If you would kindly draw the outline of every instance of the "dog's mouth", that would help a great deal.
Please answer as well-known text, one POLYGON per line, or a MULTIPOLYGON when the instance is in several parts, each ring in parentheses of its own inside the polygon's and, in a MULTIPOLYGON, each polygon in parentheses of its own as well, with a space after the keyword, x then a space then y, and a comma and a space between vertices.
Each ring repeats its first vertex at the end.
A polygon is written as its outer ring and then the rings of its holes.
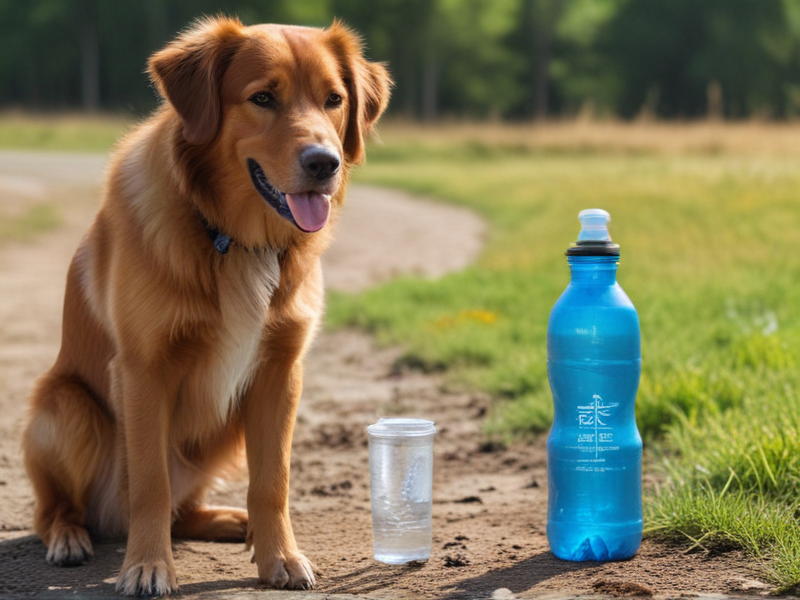
POLYGON ((254 186, 262 197, 279 215, 292 223, 302 231, 309 233, 317 232, 324 227, 328 220, 330 212, 330 202, 331 196, 314 191, 309 191, 298 193, 284 193, 273 186, 269 181, 260 165, 253 159, 248 158, 247 161, 250 174, 254 186))

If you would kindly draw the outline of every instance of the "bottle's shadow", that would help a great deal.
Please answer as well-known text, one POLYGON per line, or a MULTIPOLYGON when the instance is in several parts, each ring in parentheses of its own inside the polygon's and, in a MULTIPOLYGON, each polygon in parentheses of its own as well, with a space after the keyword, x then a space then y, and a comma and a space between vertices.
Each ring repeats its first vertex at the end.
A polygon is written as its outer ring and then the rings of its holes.
POLYGON ((489 571, 482 575, 464 579, 453 585, 441 597, 445 599, 452 600, 479 598, 490 598, 493 591, 505 587, 515 594, 522 593, 547 580, 565 573, 577 572, 592 567, 596 567, 598 563, 564 561, 557 558, 550 552, 542 552, 520 561, 509 567, 489 571))
MULTIPOLYGON (((469 567, 463 570, 465 578, 445 588, 437 597, 448 600, 467 600, 491 598, 494 591, 500 588, 506 588, 515 594, 525 592, 540 583, 561 574, 580 571, 598 565, 591 562, 572 562, 559 560, 551 552, 542 552, 531 557, 521 560, 510 567, 494 570, 475 577, 468 577, 469 567)), ((411 563, 398 566, 381 565, 373 563, 348 573, 327 579, 328 593, 347 593, 368 594, 388 587, 396 578, 405 576, 414 571, 419 571, 419 577, 425 577, 425 569, 427 565, 411 563)))

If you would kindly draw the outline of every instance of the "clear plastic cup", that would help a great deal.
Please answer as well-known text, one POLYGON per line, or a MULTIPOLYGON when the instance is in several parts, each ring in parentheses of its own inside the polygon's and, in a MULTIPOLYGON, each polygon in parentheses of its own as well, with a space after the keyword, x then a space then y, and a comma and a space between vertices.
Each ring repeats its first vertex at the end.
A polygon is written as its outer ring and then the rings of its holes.
POLYGON ((374 556, 377 561, 390 564, 401 564, 413 561, 426 561, 431 555, 433 440, 436 432, 433 421, 418 419, 394 418, 382 419, 368 428, 370 459, 370 473, 374 556))

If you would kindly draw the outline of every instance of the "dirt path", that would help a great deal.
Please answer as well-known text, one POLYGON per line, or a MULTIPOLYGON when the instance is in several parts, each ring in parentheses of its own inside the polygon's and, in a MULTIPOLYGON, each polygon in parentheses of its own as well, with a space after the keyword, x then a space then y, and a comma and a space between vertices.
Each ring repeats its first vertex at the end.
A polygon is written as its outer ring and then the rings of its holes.
MULTIPOLYGON (((319 568, 317 598, 340 593, 380 598, 462 598, 567 597, 574 594, 686 596, 729 594, 765 594, 770 589, 758 580, 756 569, 737 553, 709 556, 645 542, 639 555, 629 562, 605 564, 561 562, 548 553, 545 534, 546 484, 544 441, 505 449, 484 446, 480 427, 489 400, 479 394, 443 392, 438 377, 394 369, 400 351, 376 348, 362 332, 322 333, 307 359, 305 388, 294 441, 291 493, 292 518, 300 546, 319 568), (367 451, 365 427, 379 416, 402 415, 432 418, 440 429, 435 444, 434 505, 434 540, 431 560, 424 565, 389 567, 372 561, 367 451)), ((51 364, 58 349, 64 276, 70 257, 97 204, 103 158, 0 152, 0 210, 17 211, 36 203, 53 202, 60 205, 64 226, 29 243, 0 243, 0 595, 53 598, 113 596, 113 581, 123 559, 123 543, 98 544, 93 562, 80 568, 64 569, 46 566, 44 545, 31 533, 32 495, 21 462, 19 446, 25 399, 35 377, 51 364)), ((435 276, 468 264, 480 250, 484 225, 471 213, 410 198, 400 192, 353 186, 336 245, 326 257, 326 284, 331 288, 355 291, 404 272, 435 276)), ((176 542, 174 548, 183 597, 254 597, 255 569, 241 545, 176 542)), ((213 495, 212 501, 245 506, 246 482, 241 476, 213 495)), ((263 592, 258 597, 298 598, 302 595, 263 592)))

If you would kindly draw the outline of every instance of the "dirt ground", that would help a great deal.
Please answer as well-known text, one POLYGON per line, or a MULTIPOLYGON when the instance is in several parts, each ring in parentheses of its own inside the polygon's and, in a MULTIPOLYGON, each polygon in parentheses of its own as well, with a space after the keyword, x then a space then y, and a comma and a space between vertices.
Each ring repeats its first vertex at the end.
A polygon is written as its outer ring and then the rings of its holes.
MULTIPOLYGON (((490 400, 478 393, 445 393, 438 376, 396 370, 399 349, 377 348, 363 332, 347 331, 320 334, 307 360, 305 386, 294 441, 291 488, 291 515, 300 547, 318 567, 318 595, 262 593, 263 597, 325 597, 342 594, 374 598, 446 598, 450 599, 603 596, 710 597, 767 595, 772 588, 759 579, 758 566, 735 552, 711 555, 646 541, 636 558, 622 563, 572 563, 556 560, 548 551, 545 530, 547 493, 544 439, 507 448, 485 444, 481 424, 490 400), (427 563, 398 567, 383 566, 372 559, 366 426, 382 415, 420 416, 436 421, 432 557, 427 563)), ((0 212, 17 213, 36 203, 56 203, 64 221, 61 227, 27 242, 0 241, 0 596, 58 598, 113 596, 113 581, 123 559, 124 543, 96 544, 94 558, 88 565, 66 569, 46 565, 45 548, 31 530, 33 496, 23 468, 19 446, 27 395, 35 378, 51 364, 58 350, 64 277, 71 255, 97 206, 104 157, 0 152, 0 212)), ((480 220, 468 212, 423 201, 394 191, 353 186, 336 242, 326 259, 326 285, 339 290, 359 290, 396 275, 410 272, 433 276, 465 266, 479 253, 485 229, 480 220)), ((183 597, 232 598, 259 588, 250 558, 242 545, 176 541, 173 546, 183 597)), ((245 507, 246 479, 243 474, 215 492, 210 501, 245 507)))

